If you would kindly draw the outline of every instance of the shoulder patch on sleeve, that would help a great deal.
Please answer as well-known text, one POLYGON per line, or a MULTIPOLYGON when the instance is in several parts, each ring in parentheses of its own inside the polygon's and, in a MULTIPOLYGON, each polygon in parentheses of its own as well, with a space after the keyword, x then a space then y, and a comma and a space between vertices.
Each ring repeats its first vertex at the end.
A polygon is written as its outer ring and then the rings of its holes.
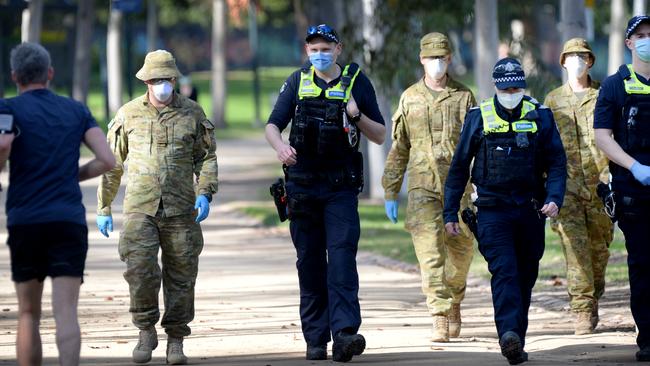
POLYGON ((287 82, 285 81, 281 87, 279 93, 281 94, 285 91, 287 86, 287 82))
POLYGON ((201 123, 206 129, 211 130, 215 128, 215 127, 214 123, 207 119, 203 119, 201 122, 201 123))

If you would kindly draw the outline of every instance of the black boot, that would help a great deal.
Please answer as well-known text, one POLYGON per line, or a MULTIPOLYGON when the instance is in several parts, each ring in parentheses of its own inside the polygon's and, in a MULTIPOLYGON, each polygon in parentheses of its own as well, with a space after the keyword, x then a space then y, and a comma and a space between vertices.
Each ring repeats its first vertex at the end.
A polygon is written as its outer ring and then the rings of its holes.
POLYGON ((501 338, 499 342, 501 349, 502 355, 506 357, 510 365, 515 365, 520 364, 528 360, 528 356, 526 352, 523 351, 521 340, 519 336, 514 332, 508 330, 501 338))
POLYGON ((307 345, 306 356, 306 360, 326 360, 327 358, 327 346, 325 345, 321 345, 313 346, 307 345))
POLYGON ((636 354, 636 360, 640 362, 650 362, 650 346, 648 346, 640 349, 636 354))
POLYGON ((333 352, 333 360, 337 362, 347 362, 351 360, 353 356, 361 355, 365 349, 366 344, 365 339, 361 334, 351 334, 341 331, 335 335, 332 352, 333 352))

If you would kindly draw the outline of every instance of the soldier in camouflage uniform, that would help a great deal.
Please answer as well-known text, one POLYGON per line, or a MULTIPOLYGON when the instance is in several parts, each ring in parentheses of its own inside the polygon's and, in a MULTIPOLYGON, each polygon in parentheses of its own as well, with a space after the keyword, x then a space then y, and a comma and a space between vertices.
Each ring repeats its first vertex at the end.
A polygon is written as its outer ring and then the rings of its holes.
POLYGON ((104 175, 98 189, 98 227, 106 237, 112 229, 111 204, 118 190, 124 169, 124 164, 128 162, 127 185, 124 207, 125 220, 119 243, 119 256, 128 265, 124 276, 130 288, 130 310, 134 325, 140 329, 139 341, 133 352, 133 362, 147 363, 158 343, 155 325, 160 317, 158 299, 162 277, 165 311, 161 324, 168 335, 167 362, 173 364, 184 364, 188 361, 182 350, 183 337, 190 335, 188 324, 194 317, 194 287, 198 269, 198 257, 204 244, 199 222, 207 217, 212 196, 217 190, 217 171, 216 144, 213 131, 214 127, 198 104, 172 90, 178 73, 173 56, 167 51, 159 50, 147 54, 144 65, 135 76, 147 84, 148 93, 122 106, 109 125, 108 140, 117 161, 116 167, 104 175), (157 260, 159 247, 162 251, 162 272, 157 260))
POLYGON ((575 334, 591 334, 598 323, 598 301, 605 291, 605 269, 609 257, 608 246, 612 239, 613 228, 612 221, 604 214, 603 206, 596 193, 596 187, 600 180, 608 180, 607 158, 595 146, 593 126, 593 115, 600 82, 591 79, 589 72, 595 61, 595 56, 585 39, 575 38, 566 42, 560 57, 560 64, 566 68, 569 77, 567 83, 549 93, 544 103, 552 110, 566 151, 568 176, 566 193, 561 214, 551 222, 552 229, 560 235, 566 260, 568 289, 571 309, 576 315, 575 334))
POLYGON ((450 337, 458 337, 460 332, 460 303, 464 297, 467 276, 473 253, 473 242, 467 229, 457 237, 448 236, 445 231, 442 214, 443 199, 442 194, 445 180, 466 112, 476 103, 471 91, 463 85, 451 79, 446 70, 451 58, 451 51, 447 37, 439 33, 429 33, 421 39, 420 59, 426 75, 402 94, 397 111, 393 117, 393 144, 387 159, 382 182, 385 191, 386 213, 390 221, 397 222, 398 194, 401 188, 405 172, 408 167, 408 201, 405 227, 411 234, 416 254, 420 265, 422 280, 422 289, 427 298, 427 305, 433 317, 432 342, 447 342, 450 337))

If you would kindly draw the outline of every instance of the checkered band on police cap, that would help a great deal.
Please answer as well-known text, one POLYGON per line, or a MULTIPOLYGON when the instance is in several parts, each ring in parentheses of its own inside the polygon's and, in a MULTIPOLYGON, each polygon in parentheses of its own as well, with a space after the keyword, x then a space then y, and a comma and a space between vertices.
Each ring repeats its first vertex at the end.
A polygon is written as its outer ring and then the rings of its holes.
POLYGON ((495 64, 492 75, 494 84, 498 89, 502 90, 510 88, 526 88, 525 74, 519 61, 513 58, 503 58, 495 64))
POLYGON ((629 20, 626 30, 626 39, 630 38, 630 36, 634 33, 636 29, 641 23, 646 22, 650 23, 650 16, 646 15, 637 15, 639 16, 635 16, 629 20))

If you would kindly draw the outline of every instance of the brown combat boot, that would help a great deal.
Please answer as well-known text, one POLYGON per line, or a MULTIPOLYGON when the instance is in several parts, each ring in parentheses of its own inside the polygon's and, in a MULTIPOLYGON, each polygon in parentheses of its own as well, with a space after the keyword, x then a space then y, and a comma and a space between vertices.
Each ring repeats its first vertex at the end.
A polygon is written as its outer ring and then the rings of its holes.
POLYGON ((152 356, 152 351, 156 348, 158 344, 157 333, 155 327, 145 328, 147 329, 140 330, 139 336, 139 340, 136 346, 133 351, 132 355, 132 359, 134 363, 146 363, 150 361, 152 356))
POLYGON ((449 329, 449 337, 454 338, 459 337, 461 329, 461 325, 462 321, 461 322, 460 303, 452 303, 450 311, 448 315, 449 329))
POLYGON ((599 320, 599 314, 598 303, 596 300, 593 305, 591 315, 591 319, 592 329, 595 330, 598 324, 599 320))
POLYGON ((593 333, 592 316, 592 311, 583 311, 581 312, 577 312, 576 314, 575 331, 575 335, 582 335, 589 334, 593 333))
POLYGON ((435 315, 433 321, 433 325, 431 341, 434 342, 449 342, 449 321, 447 316, 441 315, 435 315))
POLYGON ((166 356, 166 360, 167 364, 176 365, 184 365, 188 363, 188 358, 184 355, 183 350, 183 337, 176 337, 168 336, 166 356))

